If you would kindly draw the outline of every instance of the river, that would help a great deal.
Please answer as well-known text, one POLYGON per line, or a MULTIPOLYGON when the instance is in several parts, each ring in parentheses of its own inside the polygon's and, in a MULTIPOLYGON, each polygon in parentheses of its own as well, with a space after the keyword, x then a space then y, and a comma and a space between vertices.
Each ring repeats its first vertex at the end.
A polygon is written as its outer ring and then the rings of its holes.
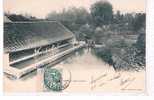
MULTIPOLYGON (((71 75, 71 81, 68 87, 61 92, 71 92, 69 93, 76 92, 80 92, 80 93, 84 92, 88 93, 89 92, 101 92, 99 93, 108 92, 144 92, 145 90, 145 71, 143 70, 139 72, 135 72, 121 71, 118 72, 114 71, 113 67, 104 62, 104 61, 91 52, 91 49, 84 49, 77 51, 68 56, 60 63, 52 67, 62 66, 61 67, 64 69, 66 69, 70 71, 71 75)), ((16 80, 12 80, 4 76, 4 92, 10 93, 15 92, 27 92, 31 93, 36 92, 46 92, 46 89, 45 89, 43 80, 44 68, 41 68, 36 71, 35 71, 28 75, 23 77, 23 78, 16 80)), ((51 91, 47 93, 51 93, 53 91, 51 91)))

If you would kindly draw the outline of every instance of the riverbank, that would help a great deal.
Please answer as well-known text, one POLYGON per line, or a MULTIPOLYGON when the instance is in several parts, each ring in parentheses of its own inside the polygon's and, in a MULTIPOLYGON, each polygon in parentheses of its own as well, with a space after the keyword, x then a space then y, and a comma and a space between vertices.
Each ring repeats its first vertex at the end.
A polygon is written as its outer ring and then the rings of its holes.
MULTIPOLYGON (((71 83, 70 83, 68 88, 61 92, 63 92, 76 93, 74 92, 81 93, 87 93, 92 92, 96 93, 96 92, 100 93, 109 92, 124 92, 143 93, 145 90, 145 71, 143 70, 139 72, 135 72, 123 71, 115 72, 112 66, 109 65, 104 62, 89 51, 87 49, 81 52, 76 52, 75 55, 69 57, 61 63, 53 67, 57 68, 55 67, 61 66, 65 69, 69 70, 71 73, 71 83)), ((24 92, 32 93, 33 92, 44 92, 45 89, 43 85, 43 69, 40 69, 39 72, 34 72, 30 75, 26 77, 19 80, 11 80, 5 76, 4 77, 4 91, 8 93, 17 92, 23 93, 24 92)))

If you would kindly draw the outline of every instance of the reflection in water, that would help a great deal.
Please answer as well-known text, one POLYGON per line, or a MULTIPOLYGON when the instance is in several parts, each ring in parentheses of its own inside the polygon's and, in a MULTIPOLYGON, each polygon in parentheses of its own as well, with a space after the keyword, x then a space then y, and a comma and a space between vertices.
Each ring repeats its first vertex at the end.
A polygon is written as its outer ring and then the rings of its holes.
MULTIPOLYGON (((61 67, 70 71, 71 73, 71 82, 68 88, 63 91, 64 92, 77 92, 100 91, 121 91, 120 89, 122 88, 120 84, 121 80, 130 79, 131 79, 134 77, 136 77, 134 81, 130 85, 128 88, 144 90, 144 86, 145 80, 144 82, 145 71, 136 73, 138 72, 133 73, 127 72, 115 72, 112 66, 108 65, 107 63, 103 62, 103 60, 96 56, 92 49, 88 50, 87 51, 86 47, 66 56, 61 59, 62 62, 56 63, 57 64, 50 66, 55 68, 60 66, 61 67), (93 83, 91 82, 94 81, 93 83)), ((38 70, 33 72, 33 73, 27 75, 18 80, 13 81, 8 79, 9 78, 4 77, 4 90, 6 91, 21 92, 26 92, 30 91, 39 92, 46 91, 43 83, 43 79, 44 69, 46 68, 39 68, 38 70)))
MULTIPOLYGON (((61 63, 68 64, 73 63, 73 58, 78 57, 84 55, 84 53, 88 50, 81 48, 79 49, 77 50, 79 51, 72 52, 72 53, 67 55, 64 57, 60 59, 58 59, 60 60, 54 63, 56 64, 51 63, 53 64, 46 65, 48 66, 42 68, 42 71, 44 71, 44 68, 49 67, 53 67, 59 63, 61 63), (63 62, 60 62, 61 61, 63 62)), ((22 78, 21 76, 21 80, 26 80, 33 77, 37 75, 37 70, 34 70, 34 71, 28 74, 23 76, 22 78)))

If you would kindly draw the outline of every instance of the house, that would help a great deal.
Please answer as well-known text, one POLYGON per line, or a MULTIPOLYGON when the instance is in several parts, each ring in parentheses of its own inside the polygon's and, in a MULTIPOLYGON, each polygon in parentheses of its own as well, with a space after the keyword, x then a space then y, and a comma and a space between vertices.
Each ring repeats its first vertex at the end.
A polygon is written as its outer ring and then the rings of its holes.
MULTIPOLYGON (((55 56, 53 59, 53 56, 70 49, 74 46, 75 37, 72 32, 65 27, 60 23, 56 21, 43 21, 23 22, 12 22, 7 18, 5 16, 4 23, 4 72, 8 74, 14 75, 18 77, 31 71, 37 67, 42 66, 57 58, 55 56)), ((62 56, 65 54, 64 53, 60 55, 62 56)))

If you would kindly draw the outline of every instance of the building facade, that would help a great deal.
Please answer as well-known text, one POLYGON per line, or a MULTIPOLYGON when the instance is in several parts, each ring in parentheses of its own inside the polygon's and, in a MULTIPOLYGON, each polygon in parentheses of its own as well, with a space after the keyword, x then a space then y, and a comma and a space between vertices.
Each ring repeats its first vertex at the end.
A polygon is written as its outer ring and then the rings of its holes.
POLYGON ((50 61, 54 60, 57 54, 61 54, 60 53, 70 49, 74 47, 75 38, 74 34, 60 23, 56 21, 45 21, 25 22, 12 22, 7 18, 5 18, 4 21, 4 71, 5 73, 13 75, 19 77, 25 73, 29 72, 38 67, 40 67, 46 64, 50 63, 50 61))

